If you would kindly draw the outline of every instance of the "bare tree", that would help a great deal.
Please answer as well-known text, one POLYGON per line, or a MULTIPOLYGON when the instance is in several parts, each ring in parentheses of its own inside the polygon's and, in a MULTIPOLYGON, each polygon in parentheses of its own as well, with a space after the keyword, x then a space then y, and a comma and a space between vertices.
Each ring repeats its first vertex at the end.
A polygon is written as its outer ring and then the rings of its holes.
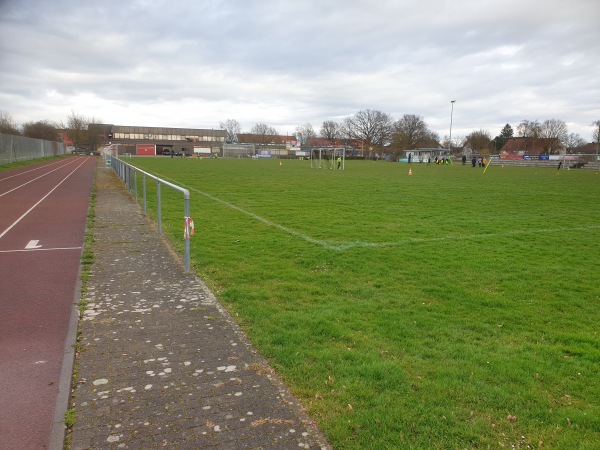
POLYGON ((586 145, 586 141, 578 134, 574 133, 569 133, 566 138, 564 144, 568 152, 572 149, 586 145))
POLYGON ((491 133, 486 130, 480 129, 480 130, 471 132, 465 139, 465 146, 470 147, 473 152, 478 153, 489 153, 490 149, 492 145, 492 140, 491 133))
POLYGON ((556 119, 548 119, 543 122, 540 127, 540 137, 543 139, 542 144, 546 153, 557 153, 565 147, 568 134, 568 129, 566 124, 564 121, 556 119))
POLYGON ((452 143, 448 135, 444 135, 443 139, 440 143, 438 133, 432 132, 433 133, 430 147, 435 148, 441 144, 441 148, 454 150, 463 148, 465 144, 466 139, 464 136, 456 134, 452 138, 452 143))
POLYGON ((10 113, 0 111, 0 133, 16 135, 20 135, 21 134, 19 130, 18 126, 10 113))
POLYGON ((63 127, 76 148, 80 148, 87 145, 91 151, 95 151, 98 139, 99 130, 97 126, 100 122, 96 119, 92 117, 88 118, 78 113, 71 111, 66 123, 63 127))
POLYGON ((409 150, 421 147, 428 147, 437 146, 437 142, 439 138, 437 134, 429 129, 426 122, 421 116, 409 114, 405 114, 403 117, 394 123, 393 143, 395 147, 405 150, 409 150))
POLYGON ((351 117, 345 119, 343 127, 344 133, 349 139, 360 140, 366 145, 370 153, 370 147, 375 146, 381 148, 391 142, 393 130, 393 121, 390 115, 379 111, 367 110, 361 110, 351 117))
POLYGON ((220 128, 226 131, 226 143, 238 143, 238 135, 241 131, 241 125, 237 120, 233 119, 227 119, 227 120, 219 124, 220 128))
POLYGON ((517 127, 517 135, 520 137, 527 137, 536 139, 540 137, 541 133, 541 124, 537 121, 522 120, 520 124, 517 127))
POLYGON ((61 136, 57 126, 49 121, 40 121, 36 122, 30 122, 23 124, 23 135, 27 137, 57 142, 61 140, 61 136))
POLYGON ((591 126, 594 126, 595 128, 592 135, 592 140, 596 142, 596 143, 600 143, 600 120, 599 120, 592 122, 591 126))
POLYGON ((316 134, 311 124, 306 122, 304 125, 296 127, 295 134, 301 145, 308 145, 311 139, 316 137, 316 134))
MULTIPOLYGON (((592 139, 596 142, 596 159, 598 160, 598 156, 600 153, 600 120, 596 120, 592 124, 595 128, 592 135, 592 139)), ((598 161, 598 163, 600 166, 600 161, 598 161)))
POLYGON ((278 133, 276 129, 270 126, 263 123, 257 123, 251 128, 250 133, 253 135, 254 143, 263 144, 268 144, 272 142, 272 136, 278 136, 278 133))
POLYGON ((452 141, 449 148, 451 149, 455 149, 462 150, 465 144, 466 137, 465 136, 460 134, 457 134, 452 137, 452 141))
POLYGON ((332 121, 324 121, 320 130, 320 136, 328 140, 333 143, 338 139, 342 138, 341 125, 336 122, 332 121))

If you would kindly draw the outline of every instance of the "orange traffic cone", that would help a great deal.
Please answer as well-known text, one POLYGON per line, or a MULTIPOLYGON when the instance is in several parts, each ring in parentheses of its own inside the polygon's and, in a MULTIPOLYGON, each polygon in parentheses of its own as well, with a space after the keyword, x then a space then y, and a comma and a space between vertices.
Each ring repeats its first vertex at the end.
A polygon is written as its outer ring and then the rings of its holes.
POLYGON ((411 176, 412 176, 412 168, 410 168, 409 171, 408 175, 411 176))

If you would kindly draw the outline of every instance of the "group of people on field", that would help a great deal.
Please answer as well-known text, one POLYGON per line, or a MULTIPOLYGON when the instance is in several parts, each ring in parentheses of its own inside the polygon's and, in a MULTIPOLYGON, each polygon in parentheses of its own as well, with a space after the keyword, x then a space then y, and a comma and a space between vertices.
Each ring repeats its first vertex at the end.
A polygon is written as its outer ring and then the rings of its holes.
POLYGON ((477 157, 473 156, 471 161, 472 167, 477 167, 475 166, 482 167, 486 167, 487 161, 485 157, 481 157, 475 158, 477 157))
MULTIPOLYGON (((471 160, 472 167, 481 167, 485 168, 488 162, 485 157, 477 157, 473 156, 471 160)), ((433 163, 437 165, 447 165, 451 163, 450 159, 446 157, 438 157, 436 156, 433 163)), ((463 165, 466 165, 467 158, 464 154, 461 159, 463 165)), ((408 159, 409 166, 412 162, 412 155, 409 154, 408 159)), ((427 160, 427 164, 432 164, 431 156, 427 160)), ((419 162, 423 162, 420 159, 419 162)))

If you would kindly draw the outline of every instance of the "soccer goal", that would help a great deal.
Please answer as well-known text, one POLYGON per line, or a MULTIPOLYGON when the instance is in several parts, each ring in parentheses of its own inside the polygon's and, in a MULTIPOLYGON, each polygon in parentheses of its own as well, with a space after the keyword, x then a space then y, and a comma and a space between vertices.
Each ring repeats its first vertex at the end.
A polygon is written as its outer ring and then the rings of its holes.
POLYGON ((311 168, 318 168, 323 169, 323 168, 335 170, 344 170, 345 164, 345 147, 316 147, 311 149, 310 154, 311 168))
POLYGON ((105 163, 106 167, 111 165, 111 160, 116 157, 118 158, 118 144, 113 144, 106 146, 102 149, 101 154, 105 163))
POLYGON ((245 158, 256 158, 257 151, 254 144, 223 144, 223 158, 236 158, 240 159, 245 158))

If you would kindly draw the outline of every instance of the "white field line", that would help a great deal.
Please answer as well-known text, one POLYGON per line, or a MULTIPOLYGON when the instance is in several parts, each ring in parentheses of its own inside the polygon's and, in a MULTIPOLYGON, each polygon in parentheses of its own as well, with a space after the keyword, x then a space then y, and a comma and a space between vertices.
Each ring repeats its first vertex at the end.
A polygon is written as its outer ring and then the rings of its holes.
POLYGON ((185 185, 176 180, 165 177, 155 172, 155 175, 166 180, 183 187, 189 190, 200 194, 212 200, 223 204, 235 210, 251 217, 267 225, 281 230, 286 233, 311 243, 319 245, 327 249, 338 249, 334 246, 331 246, 328 242, 316 239, 271 221, 224 200, 202 191, 185 185))
POLYGON ((377 248, 394 247, 403 245, 444 241, 465 240, 513 236, 546 233, 557 233, 577 231, 581 231, 600 230, 600 225, 595 225, 584 227, 525 230, 517 230, 498 233, 487 233, 463 235, 435 237, 429 238, 409 238, 388 242, 367 242, 363 241, 341 242, 335 243, 316 239, 309 236, 276 223, 264 218, 224 200, 202 191, 182 184, 177 180, 170 179, 158 174, 155 175, 184 187, 190 191, 195 192, 251 217, 267 225, 278 229, 286 233, 299 238, 307 242, 319 245, 326 249, 340 251, 346 250, 358 247, 369 248, 377 248))
POLYGON ((525 235, 548 233, 558 233, 578 231, 600 230, 600 225, 591 225, 593 226, 569 228, 544 229, 516 230, 499 233, 487 233, 463 235, 435 237, 429 238, 408 238, 390 242, 373 243, 360 241, 356 241, 343 244, 341 243, 334 248, 337 250, 344 250, 356 247, 391 247, 403 245, 444 241, 453 241, 492 238, 525 235))

